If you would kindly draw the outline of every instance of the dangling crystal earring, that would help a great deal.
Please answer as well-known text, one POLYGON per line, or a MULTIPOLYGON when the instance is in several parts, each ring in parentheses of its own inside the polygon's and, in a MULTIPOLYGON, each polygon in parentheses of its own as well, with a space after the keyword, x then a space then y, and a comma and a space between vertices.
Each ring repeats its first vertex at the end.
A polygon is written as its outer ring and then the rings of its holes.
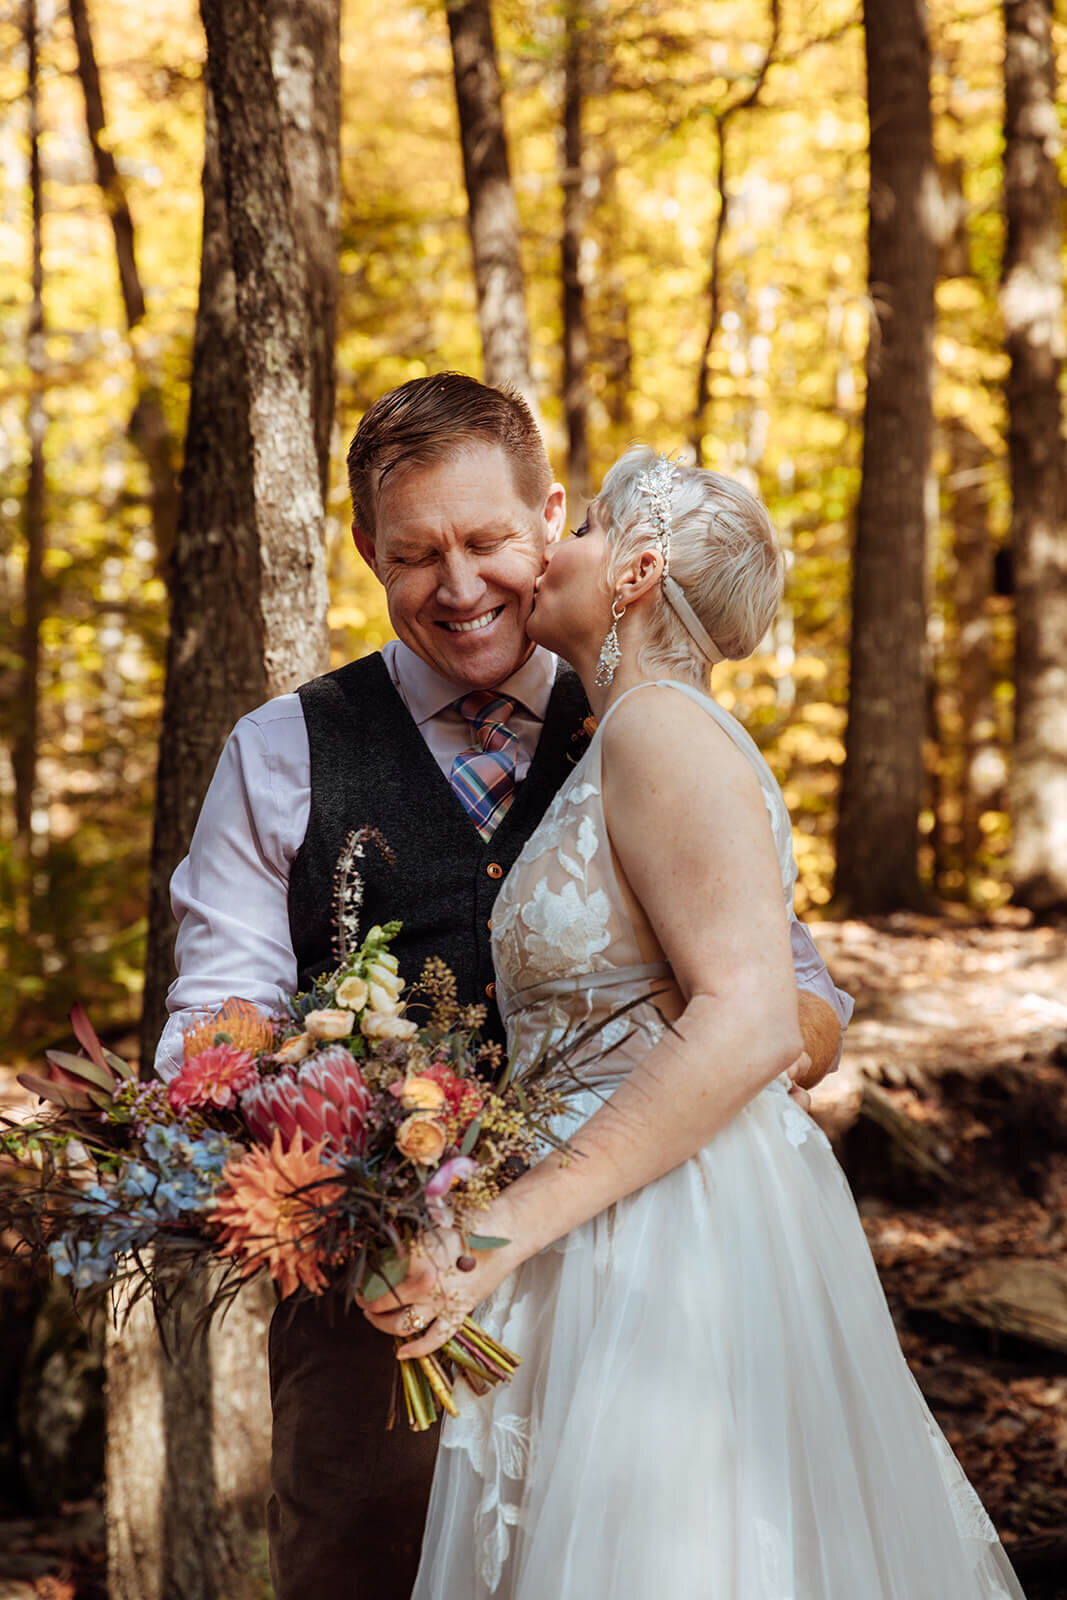
POLYGON ((618 641, 618 623, 626 613, 626 607, 616 597, 612 604, 612 626, 602 645, 594 676, 594 683, 599 687, 608 687, 612 682, 621 657, 621 652, 618 641))

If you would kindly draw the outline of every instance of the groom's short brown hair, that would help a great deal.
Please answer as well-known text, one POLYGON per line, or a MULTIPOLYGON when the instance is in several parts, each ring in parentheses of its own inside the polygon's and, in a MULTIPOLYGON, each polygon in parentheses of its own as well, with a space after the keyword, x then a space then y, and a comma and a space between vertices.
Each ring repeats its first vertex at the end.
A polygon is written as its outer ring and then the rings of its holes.
POLYGON ((516 489, 527 505, 541 508, 553 479, 545 447, 530 408, 518 392, 490 387, 467 375, 449 370, 429 377, 413 379, 380 397, 363 416, 346 457, 355 520, 365 535, 373 540, 376 533, 376 502, 383 478, 393 470, 435 464, 450 458, 471 443, 486 443, 500 447, 511 461, 516 489))

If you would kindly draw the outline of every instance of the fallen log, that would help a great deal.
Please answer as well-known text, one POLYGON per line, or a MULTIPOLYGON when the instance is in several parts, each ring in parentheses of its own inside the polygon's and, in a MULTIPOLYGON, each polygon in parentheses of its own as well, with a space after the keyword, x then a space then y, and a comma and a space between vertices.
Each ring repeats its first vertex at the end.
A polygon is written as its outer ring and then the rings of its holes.
POLYGON ((949 1282, 937 1296, 924 1302, 923 1309, 931 1309, 951 1321, 968 1323, 1033 1342, 1062 1353, 1067 1353, 1067 1269, 1047 1259, 1008 1257, 979 1260, 964 1275, 949 1282))

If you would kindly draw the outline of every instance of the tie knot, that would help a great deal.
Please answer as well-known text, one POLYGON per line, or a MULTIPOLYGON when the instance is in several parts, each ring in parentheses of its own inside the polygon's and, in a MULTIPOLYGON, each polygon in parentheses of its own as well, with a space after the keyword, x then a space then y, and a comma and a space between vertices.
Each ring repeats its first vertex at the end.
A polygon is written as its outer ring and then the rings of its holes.
POLYGON ((498 695, 488 689, 471 692, 455 702, 456 709, 472 728, 478 731, 484 726, 490 723, 504 725, 515 710, 516 702, 512 699, 498 695))

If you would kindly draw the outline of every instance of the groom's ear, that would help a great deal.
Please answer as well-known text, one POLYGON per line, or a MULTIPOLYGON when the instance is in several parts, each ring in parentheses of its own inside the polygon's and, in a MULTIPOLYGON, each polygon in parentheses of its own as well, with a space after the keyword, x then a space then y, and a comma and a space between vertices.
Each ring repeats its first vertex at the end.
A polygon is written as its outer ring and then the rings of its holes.
POLYGON ((359 554, 374 574, 380 580, 375 544, 358 523, 354 520, 351 525, 351 530, 354 544, 359 554))

